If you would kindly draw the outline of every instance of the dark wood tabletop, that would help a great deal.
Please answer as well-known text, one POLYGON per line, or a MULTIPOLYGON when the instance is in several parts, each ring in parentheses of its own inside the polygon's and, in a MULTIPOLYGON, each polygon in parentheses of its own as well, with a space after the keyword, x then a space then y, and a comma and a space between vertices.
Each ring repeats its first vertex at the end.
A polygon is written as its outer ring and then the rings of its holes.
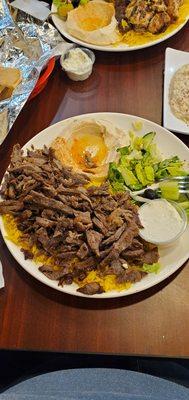
MULTIPOLYGON (((112 353, 117 354, 175 356, 180 357, 189 356, 189 269, 186 264, 176 273, 160 284, 150 289, 140 293, 120 298, 101 300, 76 297, 59 292, 44 285, 33 278, 23 270, 10 254, 4 242, 1 237, 0 244, 0 256, 3 266, 6 287, 0 290, 0 349, 28 349, 79 352, 112 353)), ((26 104, 5 141, 0 148, 0 168, 1 178, 8 165, 13 145, 18 142, 23 145, 36 134, 45 128, 63 119, 83 113, 106 111, 132 114, 146 118, 162 125, 162 105, 164 62, 166 46, 189 52, 189 22, 178 34, 163 43, 141 51, 121 53, 111 53, 97 52, 94 71, 90 78, 83 82, 72 82, 63 74, 58 61, 52 75, 44 91, 37 97, 26 104)), ((189 145, 189 136, 179 135, 180 139, 189 145)))

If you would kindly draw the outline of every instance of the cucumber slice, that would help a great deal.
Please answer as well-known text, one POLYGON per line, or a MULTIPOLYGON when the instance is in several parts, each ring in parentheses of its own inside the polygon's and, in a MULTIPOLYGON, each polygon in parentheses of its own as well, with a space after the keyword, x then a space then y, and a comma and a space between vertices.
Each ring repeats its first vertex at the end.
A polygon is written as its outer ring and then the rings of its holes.
POLYGON ((141 163, 137 163, 139 164, 136 164, 135 169, 137 177, 139 181, 140 182, 141 182, 143 186, 146 186, 148 182, 147 181, 145 175, 143 171, 143 167, 142 167, 141 163))
POLYGON ((186 210, 189 209, 189 201, 183 201, 185 202, 180 202, 178 203, 180 206, 186 210))
POLYGON ((177 201, 179 198, 179 190, 177 182, 169 181, 171 182, 161 182, 159 185, 159 186, 161 190, 161 196, 166 199, 169 200, 177 201))
POLYGON ((168 169, 167 170, 171 176, 186 176, 189 174, 186 171, 182 170, 180 166, 170 166, 166 168, 168 169))
POLYGON ((148 181, 150 182, 154 182, 155 178, 154 171, 153 167, 149 165, 148 165, 144 167, 145 174, 148 181))
POLYGON ((125 182, 126 186, 131 187, 135 186, 135 185, 139 184, 138 180, 137 179, 133 173, 132 171, 131 171, 127 168, 118 167, 118 169, 122 176, 125 182))
POLYGON ((157 132, 150 132, 146 134, 145 134, 142 139, 143 139, 143 148, 146 150, 152 142, 155 137, 156 133, 157 132))

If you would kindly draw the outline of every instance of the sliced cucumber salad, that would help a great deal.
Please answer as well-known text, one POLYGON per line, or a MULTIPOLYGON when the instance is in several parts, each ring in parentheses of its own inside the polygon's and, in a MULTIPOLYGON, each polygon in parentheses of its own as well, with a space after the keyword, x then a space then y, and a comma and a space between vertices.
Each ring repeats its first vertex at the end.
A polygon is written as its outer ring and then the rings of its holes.
POLYGON ((130 145, 116 149, 120 156, 117 163, 114 162, 110 163, 108 176, 113 192, 124 191, 126 187, 134 191, 140 190, 148 186, 149 186, 163 178, 185 175, 189 175, 184 169, 184 162, 179 159, 176 155, 170 158, 162 160, 161 155, 154 141, 157 132, 150 132, 141 137, 136 136, 134 132, 129 132, 130 140, 130 145))

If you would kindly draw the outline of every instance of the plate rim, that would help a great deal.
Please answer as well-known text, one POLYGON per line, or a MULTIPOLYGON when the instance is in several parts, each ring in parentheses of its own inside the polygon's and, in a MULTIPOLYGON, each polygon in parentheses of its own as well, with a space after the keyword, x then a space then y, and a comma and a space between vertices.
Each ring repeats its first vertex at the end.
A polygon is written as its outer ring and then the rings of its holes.
MULTIPOLYGON (((38 264, 30 260, 25 260, 24 256, 19 247, 6 238, 6 233, 1 215, 0 217, 0 230, 2 234, 2 237, 8 249, 13 257, 24 270, 37 280, 47 286, 64 293, 78 297, 92 298, 97 299, 105 299, 122 297, 127 296, 141 292, 150 288, 157 285, 172 275, 184 265, 188 261, 189 257, 189 249, 187 255, 181 258, 176 266, 171 268, 171 274, 168 267, 166 272, 161 276, 156 274, 156 282, 147 282, 142 288, 138 288, 134 284, 130 289, 126 289, 119 292, 106 292, 101 294, 97 294, 90 296, 81 293, 76 291, 72 294, 69 289, 70 286, 68 284, 68 288, 58 286, 58 281, 51 280, 42 274, 37 277, 35 271, 38 271, 38 264), (32 263, 36 266, 36 270, 30 269, 27 265, 29 261, 30 264, 32 263), (22 264, 19 258, 21 255, 23 259, 22 264), (15 253, 15 247, 17 251, 15 255, 15 253)), ((136 121, 136 119, 142 122, 146 122, 152 124, 156 127, 160 128, 169 136, 173 136, 175 141, 179 142, 186 151, 189 152, 189 148, 176 136, 171 132, 165 128, 158 124, 145 118, 129 114, 113 112, 96 112, 90 113, 82 114, 70 117, 62 120, 56 123, 51 125, 39 132, 34 136, 27 142, 26 142, 22 148, 24 150, 30 146, 31 146, 32 142, 43 133, 45 133, 57 126, 61 126, 62 124, 66 124, 75 119, 90 118, 94 118, 99 119, 103 117, 108 115, 117 117, 130 118, 136 121)), ((2 180, 2 182, 7 171, 7 168, 4 174, 2 180)), ((187 229, 189 232, 189 225, 187 229)))
MULTIPOLYGON (((57 15, 52 15, 51 17, 54 24, 59 31, 64 37, 72 42, 81 46, 86 47, 92 50, 102 51, 109 52, 124 52, 140 50, 146 48, 151 47, 160 43, 170 38, 176 34, 186 25, 189 20, 189 15, 187 19, 187 16, 184 22, 180 24, 177 28, 161 38, 158 39, 151 42, 146 43, 146 44, 134 46, 128 46, 126 45, 122 47, 124 48, 113 46, 114 45, 101 46, 93 44, 88 43, 76 38, 60 28, 59 24, 56 23, 57 19, 63 22, 57 15)), ((51 11, 52 13, 56 12, 57 8, 52 2, 51 11)))

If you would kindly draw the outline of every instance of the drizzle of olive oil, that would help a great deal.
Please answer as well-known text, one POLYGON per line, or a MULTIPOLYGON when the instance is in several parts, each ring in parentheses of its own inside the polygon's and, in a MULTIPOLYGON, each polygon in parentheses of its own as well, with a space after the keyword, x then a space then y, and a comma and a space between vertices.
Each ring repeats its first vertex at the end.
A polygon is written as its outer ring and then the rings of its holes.
POLYGON ((93 165, 96 166, 101 166, 104 160, 107 156, 108 150, 106 145, 104 141, 103 135, 94 134, 90 134, 90 131, 87 135, 87 133, 82 133, 77 135, 73 140, 71 147, 71 152, 73 160, 74 160, 81 169, 85 169, 88 166, 86 158, 86 154, 90 154, 91 163, 95 164, 93 165))
POLYGON ((90 16, 92 17, 87 16, 87 17, 83 19, 78 21, 79 27, 84 30, 87 31, 92 31, 105 27, 109 22, 109 21, 104 19, 100 17, 94 16, 96 17, 90 16))

